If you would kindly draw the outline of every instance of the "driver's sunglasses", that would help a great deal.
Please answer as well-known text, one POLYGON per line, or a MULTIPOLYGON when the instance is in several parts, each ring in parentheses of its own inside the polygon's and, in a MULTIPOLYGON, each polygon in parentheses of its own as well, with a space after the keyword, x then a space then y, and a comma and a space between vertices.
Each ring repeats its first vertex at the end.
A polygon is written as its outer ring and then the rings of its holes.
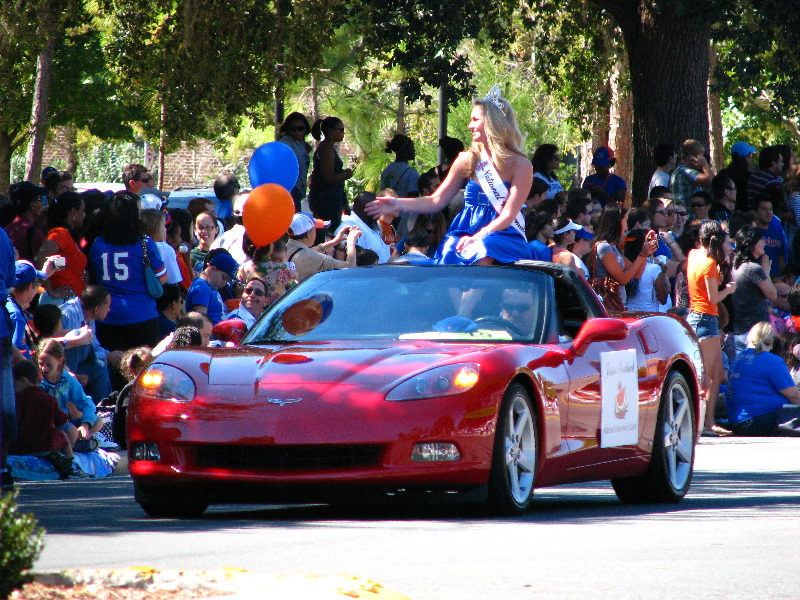
POLYGON ((152 177, 149 175, 145 176, 147 177, 141 177, 136 180, 139 181, 140 181, 146 184, 151 182, 152 181, 152 177))
POLYGON ((533 305, 524 303, 502 303, 502 309, 509 313, 514 312, 526 312, 532 309, 533 305))

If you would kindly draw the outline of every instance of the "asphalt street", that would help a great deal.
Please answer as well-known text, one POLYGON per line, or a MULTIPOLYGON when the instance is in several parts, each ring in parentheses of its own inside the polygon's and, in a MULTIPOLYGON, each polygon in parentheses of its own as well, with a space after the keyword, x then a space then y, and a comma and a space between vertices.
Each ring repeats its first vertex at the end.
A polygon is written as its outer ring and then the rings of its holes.
POLYGON ((158 569, 216 569, 228 567, 269 574, 311 573, 323 576, 350 574, 374 580, 412 600, 575 598, 609 599, 796 598, 792 577, 797 571, 796 547, 800 526, 800 439, 704 438, 698 448, 692 489, 681 504, 665 506, 627 506, 620 503, 607 483, 584 484, 537 490, 535 506, 529 515, 512 519, 487 517, 471 506, 425 506, 390 510, 317 506, 212 506, 200 520, 149 520, 132 499, 132 483, 126 475, 94 480, 20 484, 20 505, 35 514, 47 532, 45 548, 35 567, 39 571, 149 566, 158 569))

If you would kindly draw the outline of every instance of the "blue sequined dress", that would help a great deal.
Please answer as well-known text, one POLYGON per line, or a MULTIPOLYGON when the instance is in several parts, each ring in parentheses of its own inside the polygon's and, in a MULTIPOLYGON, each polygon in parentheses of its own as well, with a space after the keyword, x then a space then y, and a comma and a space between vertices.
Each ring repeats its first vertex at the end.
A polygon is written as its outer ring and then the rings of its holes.
POLYGON ((473 235, 496 218, 498 214, 476 181, 469 180, 465 188, 463 208, 455 217, 432 261, 438 264, 472 264, 486 257, 490 257, 500 263, 511 263, 518 260, 531 259, 532 255, 526 239, 513 225, 505 230, 491 233, 481 240, 470 245, 466 256, 456 252, 456 246, 461 237, 473 235))

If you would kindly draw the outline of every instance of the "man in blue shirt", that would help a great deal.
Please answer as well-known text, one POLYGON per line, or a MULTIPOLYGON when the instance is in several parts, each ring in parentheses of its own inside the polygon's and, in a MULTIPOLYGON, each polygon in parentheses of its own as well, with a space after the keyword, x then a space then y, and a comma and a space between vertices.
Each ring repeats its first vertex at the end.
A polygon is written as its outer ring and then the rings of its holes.
POLYGON ((206 266, 200 274, 192 283, 188 291, 185 304, 187 312, 195 311, 206 315, 214 325, 220 321, 227 312, 218 290, 230 282, 236 280, 239 266, 228 251, 220 248, 209 251, 206 260, 206 266))
POLYGON ((61 305, 63 329, 72 330, 88 325, 94 334, 91 344, 65 349, 65 356, 69 370, 74 374, 87 375, 88 381, 84 386, 85 393, 92 397, 94 401, 98 402, 110 394, 112 390, 108 368, 109 359, 112 363, 118 362, 123 353, 119 351, 109 352, 102 347, 96 336, 96 321, 103 321, 109 313, 111 306, 111 294, 105 287, 98 285, 88 285, 79 296, 61 305))
MULTIPOLYGON (((759 196, 755 212, 757 226, 764 231, 763 239, 765 240, 764 250, 772 262, 769 276, 776 276, 782 273, 788 261, 788 248, 784 231, 779 218, 774 215, 773 201, 768 192, 764 192, 759 196)), ((777 190, 780 194, 783 190, 777 190)))
POLYGON ((234 224, 233 205, 233 199, 239 194, 240 188, 238 180, 231 172, 224 172, 217 177, 214 183, 214 191, 218 201, 217 216, 224 224, 226 230, 231 228, 234 224))

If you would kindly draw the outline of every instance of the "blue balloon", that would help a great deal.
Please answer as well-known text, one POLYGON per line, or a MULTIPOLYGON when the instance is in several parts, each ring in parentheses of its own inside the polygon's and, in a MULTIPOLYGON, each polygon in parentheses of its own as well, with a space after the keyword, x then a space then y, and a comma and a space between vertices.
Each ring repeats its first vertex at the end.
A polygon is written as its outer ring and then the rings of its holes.
POLYGON ((278 141, 264 144, 257 148, 251 157, 248 168, 251 187, 254 189, 263 184, 272 183, 280 185, 290 192, 296 184, 299 173, 299 164, 293 149, 278 141))

